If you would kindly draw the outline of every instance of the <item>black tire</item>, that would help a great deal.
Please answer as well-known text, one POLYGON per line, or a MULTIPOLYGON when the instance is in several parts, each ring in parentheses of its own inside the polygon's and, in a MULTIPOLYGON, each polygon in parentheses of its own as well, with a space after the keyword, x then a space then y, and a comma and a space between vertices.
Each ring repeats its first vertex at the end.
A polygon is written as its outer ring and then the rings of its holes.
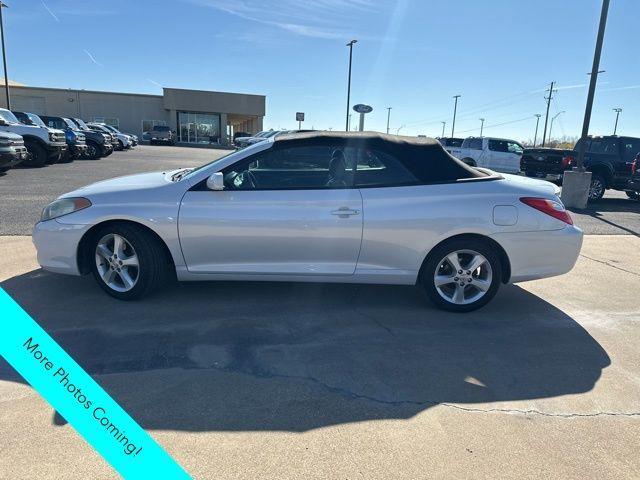
POLYGON ((464 163, 472 167, 476 167, 477 166, 475 160, 474 160, 470 158, 466 158, 462 160, 464 163))
POLYGON ((588 201, 597 201, 601 199, 604 195, 606 188, 606 180, 600 174, 592 173, 591 183, 588 195, 588 201))
POLYGON ((164 286, 172 276, 172 266, 163 247, 155 237, 143 228, 126 224, 112 224, 99 229, 88 244, 90 249, 86 257, 90 262, 92 272, 99 286, 111 296, 120 300, 135 300, 150 294, 164 286), (117 234, 124 238, 133 248, 138 258, 139 267, 136 282, 130 290, 122 292, 113 289, 103 280, 98 270, 96 259, 96 248, 101 239, 110 234, 117 234))
POLYGON ((119 139, 118 140, 119 150, 121 151, 125 150, 125 147, 123 142, 119 139))
POLYGON ((86 157, 92 160, 96 160, 100 158, 101 158, 101 154, 102 150, 99 145, 95 142, 93 141, 87 140, 86 143, 87 146, 86 157))
POLYGON ((70 163, 74 161, 73 157, 68 149, 62 154, 60 161, 59 159, 59 163, 70 163))
MULTIPOLYGON (((495 249, 488 241, 472 238, 460 238, 446 241, 431 251, 422 267, 420 275, 420 284, 433 304, 442 309, 455 312, 468 312, 476 310, 487 304, 496 294, 500 285, 502 277, 502 265, 498 254, 495 249), (442 262, 449 254, 461 251, 469 251, 481 254, 486 260, 490 267, 491 278, 490 285, 483 295, 476 300, 463 304, 454 303, 444 298, 438 290, 435 284, 435 278, 436 270, 441 271, 446 265, 442 262)), ((480 290, 474 287, 469 290, 469 286, 473 286, 473 281, 481 280, 480 276, 472 272, 467 278, 471 278, 468 284, 461 279, 465 284, 463 291, 480 294, 480 290)), ((486 275, 488 269, 484 266, 478 271, 482 275, 486 275)), ((445 275, 456 275, 456 272, 444 272, 445 275)), ((464 260, 465 253, 457 258, 464 260)), ((463 276, 467 273, 461 269, 463 276)), ((451 284, 456 285, 457 281, 451 284)), ((457 289, 457 285, 452 288, 457 289)))
POLYGON ((102 153, 103 158, 104 157, 107 157, 111 155, 112 154, 114 150, 112 149, 110 150, 104 149, 102 153))
POLYGON ((640 194, 639 192, 631 191, 625 191, 625 192, 628 197, 629 198, 633 200, 640 200, 640 194))
POLYGON ((33 141, 29 141, 24 143, 31 157, 26 161, 21 164, 21 166, 28 167, 33 167, 38 168, 43 167, 46 163, 48 159, 48 155, 45 149, 41 145, 33 141))

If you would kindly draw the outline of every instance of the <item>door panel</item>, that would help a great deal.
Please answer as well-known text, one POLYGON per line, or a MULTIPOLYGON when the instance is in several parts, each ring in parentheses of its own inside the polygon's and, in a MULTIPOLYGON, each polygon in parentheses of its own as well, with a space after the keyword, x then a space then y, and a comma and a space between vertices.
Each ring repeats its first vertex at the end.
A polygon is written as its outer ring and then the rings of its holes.
POLYGON ((188 270, 197 273, 287 274, 296 275, 352 275, 355 270, 362 237, 362 197, 357 189, 320 189, 316 190, 262 190, 188 191, 183 198, 179 218, 179 232, 181 245, 188 270))

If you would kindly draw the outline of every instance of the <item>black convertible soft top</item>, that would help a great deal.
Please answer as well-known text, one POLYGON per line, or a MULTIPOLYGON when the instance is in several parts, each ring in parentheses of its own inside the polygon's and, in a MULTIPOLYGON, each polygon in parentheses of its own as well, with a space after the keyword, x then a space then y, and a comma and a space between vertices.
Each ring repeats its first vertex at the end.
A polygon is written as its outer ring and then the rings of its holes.
POLYGON ((281 148, 300 146, 319 146, 323 145, 339 147, 350 147, 379 149, 395 157, 411 170, 417 177, 426 182, 447 182, 464 179, 487 177, 487 174, 471 167, 449 154, 438 141, 432 138, 390 135, 376 132, 348 132, 316 131, 278 135, 274 140, 274 148, 281 148))

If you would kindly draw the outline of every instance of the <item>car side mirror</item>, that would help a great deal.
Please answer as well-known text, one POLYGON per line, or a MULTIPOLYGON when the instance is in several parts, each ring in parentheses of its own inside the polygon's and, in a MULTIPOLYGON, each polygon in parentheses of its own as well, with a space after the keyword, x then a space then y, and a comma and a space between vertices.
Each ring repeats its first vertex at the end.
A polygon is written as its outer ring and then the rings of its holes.
POLYGON ((224 190, 224 175, 220 172, 216 172, 209 176, 206 183, 208 189, 215 191, 219 191, 224 190))
POLYGON ((7 123, 4 119, 0 118, 0 125, 3 126, 7 125, 7 123))

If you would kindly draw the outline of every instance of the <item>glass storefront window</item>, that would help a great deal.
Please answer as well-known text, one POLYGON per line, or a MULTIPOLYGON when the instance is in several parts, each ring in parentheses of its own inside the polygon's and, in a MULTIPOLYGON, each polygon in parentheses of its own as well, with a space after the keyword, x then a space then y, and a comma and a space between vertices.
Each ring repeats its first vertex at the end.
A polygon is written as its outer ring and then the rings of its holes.
POLYGON ((218 144, 220 141, 220 114, 215 114, 184 112, 178 112, 178 123, 179 141, 185 143, 210 144, 218 144))

